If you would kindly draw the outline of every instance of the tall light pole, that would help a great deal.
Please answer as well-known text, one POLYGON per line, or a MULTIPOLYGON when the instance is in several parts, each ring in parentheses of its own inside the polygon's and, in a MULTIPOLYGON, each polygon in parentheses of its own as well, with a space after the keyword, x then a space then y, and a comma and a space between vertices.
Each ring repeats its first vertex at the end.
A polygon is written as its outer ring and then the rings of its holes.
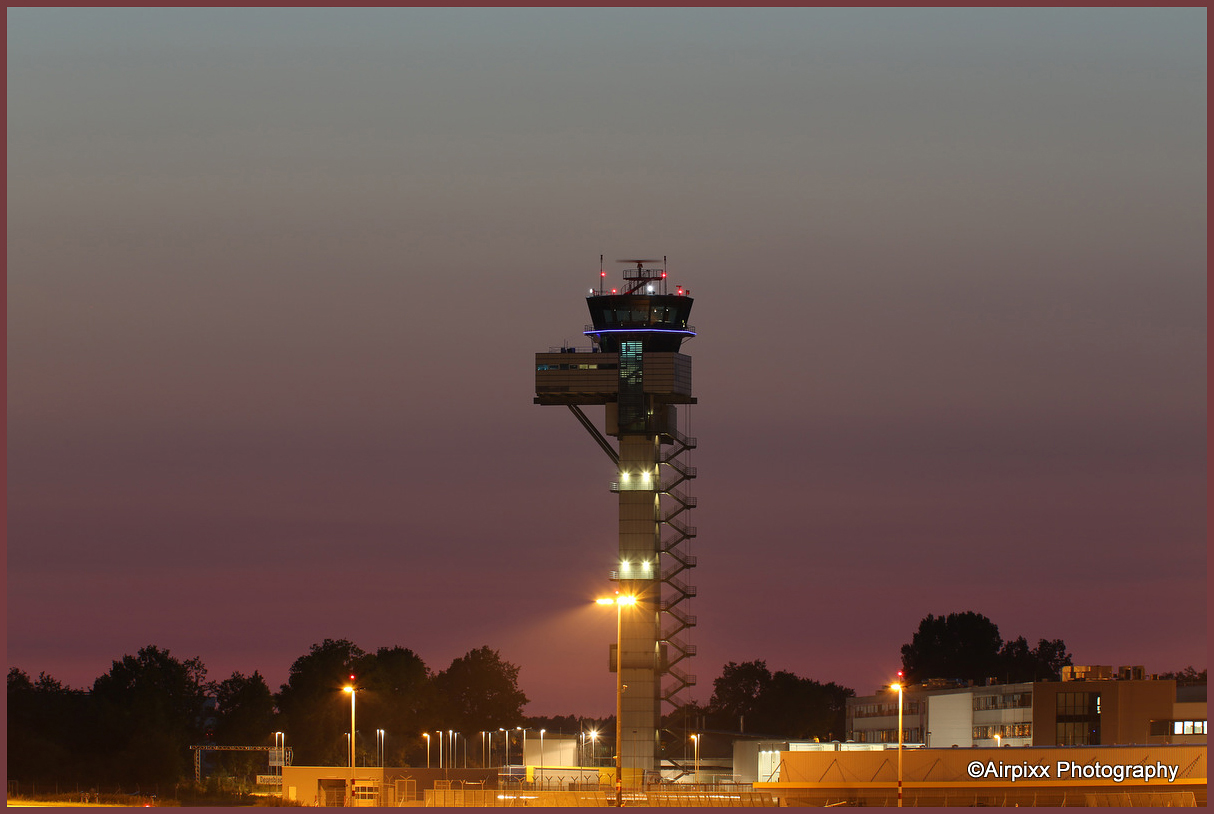
POLYGON ((509 735, 509 731, 504 728, 499 727, 499 731, 503 732, 504 738, 504 748, 503 771, 507 771, 509 764, 508 757, 509 735))
POLYGON ((439 768, 444 768, 444 756, 442 732, 441 730, 436 730, 436 733, 439 737, 438 743, 439 745, 439 768))
POLYGON ((622 731, 623 697, 624 689, 621 658, 622 650, 622 608, 627 605, 636 605, 636 596, 621 595, 617 594, 614 598, 599 598, 595 602, 602 605, 615 604, 617 608, 616 682, 616 726, 615 767, 616 807, 622 807, 622 731))
POLYGON ((356 688, 353 683, 356 678, 352 673, 349 678, 351 683, 342 689, 349 693, 351 702, 351 714, 350 745, 349 754, 350 758, 349 765, 350 769, 349 796, 350 803, 353 804, 355 791, 355 735, 356 731, 355 720, 355 708, 356 688))
POLYGON ((539 761, 540 784, 542 788, 543 780, 544 750, 544 739, 545 729, 541 728, 539 731, 540 737, 540 745, 541 751, 539 761))
POLYGON ((700 760, 699 756, 700 752, 700 734, 694 734, 689 737, 693 741, 694 747, 694 781, 697 785, 699 781, 700 767, 699 769, 700 760))
POLYGON ((377 732, 379 766, 382 768, 384 766, 385 748, 385 730, 381 728, 376 730, 377 732))
POLYGON ((427 732, 422 735, 426 741, 426 746, 427 766, 428 770, 431 766, 430 757, 430 742, 431 735, 427 732))
POLYGON ((519 726, 514 729, 521 732, 521 757, 520 761, 523 771, 522 777, 520 782, 525 782, 526 778, 526 764, 525 737, 526 729, 520 726, 519 726))
POLYGON ((903 802, 903 687, 901 682, 902 672, 898 671, 899 682, 891 685, 891 689, 896 689, 898 696, 898 775, 897 798, 897 807, 902 807, 903 802))
POLYGON ((274 738, 274 747, 277 758, 280 798, 283 794, 283 767, 285 764, 285 733, 279 731, 273 732, 274 738))

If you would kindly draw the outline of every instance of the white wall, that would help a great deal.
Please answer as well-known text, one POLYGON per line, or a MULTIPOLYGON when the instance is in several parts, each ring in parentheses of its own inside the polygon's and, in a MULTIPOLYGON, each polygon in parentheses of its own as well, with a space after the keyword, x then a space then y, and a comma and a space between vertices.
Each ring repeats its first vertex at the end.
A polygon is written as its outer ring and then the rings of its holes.
POLYGON ((972 747, 973 741, 973 692, 932 695, 927 697, 928 711, 927 718, 928 722, 927 747, 932 748, 949 748, 955 745, 962 748, 972 747))

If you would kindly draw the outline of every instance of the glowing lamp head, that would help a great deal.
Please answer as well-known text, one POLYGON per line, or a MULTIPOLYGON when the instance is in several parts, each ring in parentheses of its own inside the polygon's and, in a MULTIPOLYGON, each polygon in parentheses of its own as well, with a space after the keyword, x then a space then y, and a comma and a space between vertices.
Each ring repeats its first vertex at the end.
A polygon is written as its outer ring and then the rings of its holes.
POLYGON ((637 600, 635 596, 626 595, 617 597, 616 602, 621 605, 635 605, 637 600))
POLYGON ((614 600, 611 598, 599 598, 595 600, 596 604, 603 605, 609 605, 614 604, 614 600))

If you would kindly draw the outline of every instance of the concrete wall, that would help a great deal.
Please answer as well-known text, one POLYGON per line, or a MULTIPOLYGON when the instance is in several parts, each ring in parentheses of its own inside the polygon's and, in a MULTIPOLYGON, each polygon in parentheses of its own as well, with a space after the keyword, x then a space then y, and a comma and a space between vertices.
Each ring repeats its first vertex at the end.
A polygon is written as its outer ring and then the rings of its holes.
POLYGON ((949 748, 953 746, 967 747, 972 745, 973 707, 973 694, 968 692, 930 696, 926 698, 928 713, 928 730, 926 740, 928 747, 949 748))

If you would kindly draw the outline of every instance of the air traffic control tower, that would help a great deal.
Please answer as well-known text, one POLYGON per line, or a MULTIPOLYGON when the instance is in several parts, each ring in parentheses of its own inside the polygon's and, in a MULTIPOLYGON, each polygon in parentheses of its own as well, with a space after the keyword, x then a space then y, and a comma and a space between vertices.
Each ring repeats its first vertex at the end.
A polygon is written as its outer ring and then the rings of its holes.
POLYGON ((693 405, 690 357, 679 352, 682 342, 696 335, 688 321, 693 301, 688 290, 667 285, 664 258, 659 269, 656 260, 627 260, 621 285, 610 286, 601 268, 599 286, 586 298, 592 323, 583 332, 592 342, 591 348, 556 348, 536 355, 536 404, 566 406, 607 454, 617 471, 609 489, 619 495, 618 568, 610 574, 621 594, 636 596, 637 605, 620 607, 620 646, 610 648, 609 667, 623 671, 622 761, 626 777, 638 779, 659 769, 662 759, 660 721, 662 701, 677 707, 684 702, 679 693, 696 682, 682 663, 696 652, 686 637, 696 618, 689 613, 689 600, 696 592, 686 579, 696 560, 687 552, 697 531, 687 521, 696 499, 688 494, 688 483, 697 474, 687 461, 697 442, 678 430, 677 405, 693 405), (606 406, 602 432, 582 409, 585 405, 606 406))

